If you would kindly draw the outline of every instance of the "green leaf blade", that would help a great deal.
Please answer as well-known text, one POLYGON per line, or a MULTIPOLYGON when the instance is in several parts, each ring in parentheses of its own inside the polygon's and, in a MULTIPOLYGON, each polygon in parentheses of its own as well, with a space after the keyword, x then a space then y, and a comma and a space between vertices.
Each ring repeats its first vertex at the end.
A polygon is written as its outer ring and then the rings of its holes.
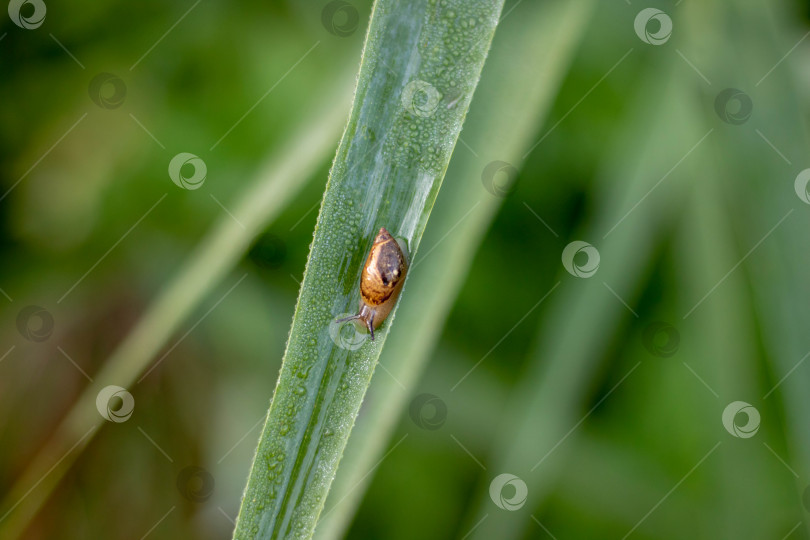
POLYGON ((361 269, 376 231, 382 226, 406 243, 412 257, 419 243, 479 77, 502 6, 499 0, 435 2, 421 1, 399 2, 380 0, 375 5, 360 72, 353 111, 339 147, 321 209, 278 384, 247 485, 234 538, 310 538, 394 315, 375 332, 376 341, 367 341, 354 351, 330 335, 330 325, 340 314, 356 311, 359 298, 358 284, 361 269))
POLYGON ((368 403, 356 425, 315 535, 318 540, 333 540, 343 537, 382 459, 400 443, 391 440, 396 424, 436 345, 451 307, 468 274, 476 252, 503 199, 487 191, 480 181, 484 168, 494 160, 504 160, 519 166, 521 157, 536 139, 536 133, 553 101, 594 7, 592 0, 546 2, 541 4, 521 3, 503 17, 466 122, 463 137, 468 149, 461 149, 453 157, 425 237, 426 249, 415 262, 409 285, 410 295, 403 299, 396 329, 380 359, 388 374, 373 380, 366 399, 368 403))

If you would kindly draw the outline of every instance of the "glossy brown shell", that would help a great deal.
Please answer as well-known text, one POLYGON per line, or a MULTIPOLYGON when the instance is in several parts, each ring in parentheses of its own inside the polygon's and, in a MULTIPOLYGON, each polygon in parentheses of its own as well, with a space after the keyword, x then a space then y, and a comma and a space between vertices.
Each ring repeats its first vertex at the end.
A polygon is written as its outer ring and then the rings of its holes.
POLYGON ((357 315, 341 319, 337 322, 355 319, 363 322, 369 331, 372 340, 374 340, 374 330, 380 326, 390 313, 403 286, 408 267, 407 258, 397 242, 385 228, 381 228, 375 238, 362 271, 360 289, 361 296, 357 315))
POLYGON ((371 307, 378 307, 390 300, 395 300, 404 281, 407 270, 408 263, 399 245, 385 228, 381 228, 373 243, 362 272, 360 287, 361 297, 364 303, 371 307))

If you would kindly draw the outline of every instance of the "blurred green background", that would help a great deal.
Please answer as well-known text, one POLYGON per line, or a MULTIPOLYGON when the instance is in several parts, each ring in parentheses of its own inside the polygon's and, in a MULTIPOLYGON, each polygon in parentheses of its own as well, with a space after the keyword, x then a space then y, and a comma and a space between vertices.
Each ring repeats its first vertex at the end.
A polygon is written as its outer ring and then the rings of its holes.
MULTIPOLYGON (((633 2, 594 2, 583 21, 549 113, 537 125, 514 182, 500 187, 501 207, 482 241, 425 369, 408 400, 346 538, 807 538, 810 501, 810 367, 810 293, 810 199, 801 172, 809 167, 807 96, 810 91, 810 3, 797 1, 633 2), (575 277, 564 268, 563 249, 578 239, 598 249, 600 266, 591 277, 575 277), (505 499, 490 495, 493 479, 506 472, 518 478, 500 491, 505 499), (637 31, 637 16, 650 6, 665 14, 637 31)), ((357 1, 326 17, 335 2, 48 3, 43 24, 27 30, 0 16, 0 290, 0 494, 9 492, 102 366, 217 221, 228 220, 235 200, 308 118, 327 108, 350 111, 344 88, 358 66, 371 4, 357 1), (199 155, 208 169, 203 187, 185 191, 171 182, 168 162, 181 151, 199 155)), ((130 390, 136 403, 131 419, 99 428, 22 534, 24 538, 229 538, 263 418, 275 384, 332 152, 312 157, 315 172, 171 336, 153 360, 161 363, 130 390)), ((509 1, 491 56, 507 63, 509 54, 495 55, 519 1, 509 1)), ((423 249, 453 241, 452 232, 429 225, 423 249)), ((477 177, 456 180, 486 194, 486 181, 477 177)), ((459 142, 454 153, 484 153, 459 142)), ((36 5, 27 3, 20 13, 31 20, 36 5)), ((449 203, 439 192, 436 213, 449 203)), ((592 262, 581 252, 572 265, 592 262)))

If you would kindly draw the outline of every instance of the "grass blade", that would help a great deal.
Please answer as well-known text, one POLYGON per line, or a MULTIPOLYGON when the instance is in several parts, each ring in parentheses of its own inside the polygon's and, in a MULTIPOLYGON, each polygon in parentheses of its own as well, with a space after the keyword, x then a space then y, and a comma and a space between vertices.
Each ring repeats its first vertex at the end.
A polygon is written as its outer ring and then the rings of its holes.
POLYGON ((810 427, 806 419, 810 404, 806 366, 808 350, 806 323, 810 314, 806 300, 810 291, 806 279, 809 260, 807 249, 795 249, 803 244, 809 222, 807 208, 796 182, 799 172, 807 167, 807 106, 802 92, 807 62, 807 24, 795 24, 787 3, 752 4, 738 3, 730 10, 714 1, 687 9, 692 36, 702 56, 695 58, 723 85, 706 92, 709 101, 726 85, 741 89, 754 103, 754 112, 743 125, 726 125, 718 135, 718 158, 711 176, 717 179, 710 194, 723 216, 711 236, 721 236, 711 248, 715 257, 728 251, 730 246, 740 246, 714 269, 715 281, 703 285, 705 291, 712 291, 691 318, 713 329, 709 338, 719 351, 713 351, 724 404, 734 398, 748 401, 761 412, 763 429, 758 438, 771 437, 766 453, 780 456, 775 475, 758 467, 747 474, 747 484, 737 474, 750 455, 728 450, 723 463, 724 482, 723 535, 782 536, 797 522, 804 521, 800 500, 807 506, 807 475, 810 470, 810 427), (758 506, 769 519, 730 519, 736 508, 758 506), (741 24, 707 35, 705 29, 731 15, 741 24), (728 328, 748 307, 749 296, 756 322, 728 328), (757 365, 751 351, 761 346, 766 350, 767 366, 757 365), (791 493, 781 505, 762 493, 791 493), (792 22, 781 27, 757 24, 765 19, 792 22), (768 481, 774 487, 748 490, 742 484, 763 486, 768 481), (751 58, 749 62, 729 63, 728 57, 751 58), (767 512, 766 504, 791 510, 767 512), (717 281, 734 267, 725 279, 717 281))
MULTIPOLYGON (((692 168, 688 159, 671 172, 672 178, 661 184, 654 197, 645 195, 702 137, 689 94, 672 82, 677 79, 674 61, 663 62, 639 90, 627 128, 612 151, 597 186, 600 208, 591 227, 580 236, 597 247, 601 257, 598 273, 591 279, 576 278, 563 271, 554 281, 561 281, 559 291, 549 298, 534 353, 509 405, 503 413, 504 427, 494 440, 500 443, 494 449, 488 476, 481 481, 475 512, 467 516, 464 530, 469 530, 487 513, 489 517, 471 533, 470 538, 520 538, 528 527, 535 527, 528 512, 499 512, 490 498, 489 487, 493 477, 506 472, 519 476, 528 486, 526 509, 534 509, 550 494, 566 453, 561 446, 586 414, 588 394, 598 373, 604 350, 621 323, 634 316, 604 285, 609 286, 632 305, 651 263, 651 254, 660 235, 669 229, 693 176, 688 174, 692 168), (669 127, 665 133, 649 133, 638 120, 652 113, 661 99, 672 105, 659 119, 669 127), (666 156, 661 155, 661 147, 666 149, 666 156)), ((631 363, 613 382, 618 382, 634 368, 631 363)))
POLYGON ((373 477, 370 473, 379 461, 397 420, 438 339, 445 320, 472 262, 473 257, 502 199, 472 181, 479 179, 488 163, 498 159, 519 165, 522 155, 532 142, 530 138, 552 102, 593 6, 590 0, 519 5, 502 21, 466 123, 463 138, 469 149, 459 149, 452 161, 425 238, 430 253, 417 260, 410 277, 409 295, 403 299, 397 325, 380 360, 388 373, 374 379, 366 398, 367 406, 358 420, 315 535, 320 540, 341 538, 373 477), (527 65, 535 66, 530 71, 523 68, 527 65))
POLYGON ((356 311, 360 270, 375 233, 381 226, 405 241, 413 255, 420 241, 477 82, 503 5, 500 0, 434 2, 381 0, 375 3, 359 76, 353 111, 338 151, 324 197, 280 375, 249 478, 235 530, 235 538, 309 538, 313 532, 347 440, 386 337, 391 318, 376 332, 376 342, 346 343, 342 336, 330 337, 330 325, 340 314, 356 311))
POLYGON ((177 330, 182 322, 238 261, 254 238, 270 223, 302 188, 325 159, 345 120, 347 110, 334 103, 349 103, 350 82, 343 83, 343 98, 331 101, 328 107, 304 122, 288 144, 270 157, 234 207, 234 213, 239 222, 224 214, 183 267, 161 292, 125 339, 111 356, 92 384, 88 386, 65 417, 61 424, 8 492, 0 505, 0 537, 11 538, 19 536, 104 421, 96 411, 95 399, 100 390, 109 385, 131 387, 160 349, 177 330), (25 495, 34 484, 36 489, 25 495))

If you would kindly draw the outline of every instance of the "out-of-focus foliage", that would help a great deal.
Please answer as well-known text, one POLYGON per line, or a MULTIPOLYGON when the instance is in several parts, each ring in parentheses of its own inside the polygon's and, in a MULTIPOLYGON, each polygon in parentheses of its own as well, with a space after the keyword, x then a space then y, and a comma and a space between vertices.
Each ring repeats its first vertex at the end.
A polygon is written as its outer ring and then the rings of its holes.
MULTIPOLYGON (((522 538, 802 538, 808 535, 810 456, 807 279, 810 208, 794 185, 809 164, 805 97, 810 87, 810 7, 796 0, 761 3, 713 0, 704 2, 599 2, 547 120, 537 126, 536 146, 523 160, 517 180, 481 244, 424 375, 415 388, 399 388, 411 396, 347 534, 348 538, 522 538), (598 249, 601 263, 592 278, 573 277, 561 264, 564 247, 579 239, 598 249), (723 425, 723 411, 734 401, 748 402, 760 415, 758 431, 750 438, 736 437, 723 425), (510 512, 521 483, 503 484, 503 499, 490 497, 492 481, 507 472, 527 486, 526 503, 510 512), (648 6, 663 11, 640 30, 633 23, 648 6)), ((58 3, 45 1, 48 14, 40 27, 26 31, 0 12, 0 410, 0 485, 6 493, 90 382, 105 361, 272 151, 280 147, 313 105, 341 99, 344 68, 357 66, 370 5, 357 2, 316 2, 58 3), (202 188, 183 191, 169 179, 169 161, 181 151, 199 155, 208 167, 202 188), (102 100, 91 83, 106 72, 118 77, 127 89, 121 103, 102 100), (26 306, 41 306, 54 320, 40 332, 26 306)), ((104 423, 23 533, 29 538, 192 538, 228 538, 278 370, 329 164, 325 159, 319 171, 158 353, 161 364, 131 389, 136 408, 125 423, 104 423)), ((452 243, 452 230, 430 231, 429 237, 452 243)), ((479 176, 470 180, 470 189, 485 190, 479 176)), ((739 413, 737 435, 750 417, 739 413)), ((478 152, 459 143, 455 152, 478 152)))

